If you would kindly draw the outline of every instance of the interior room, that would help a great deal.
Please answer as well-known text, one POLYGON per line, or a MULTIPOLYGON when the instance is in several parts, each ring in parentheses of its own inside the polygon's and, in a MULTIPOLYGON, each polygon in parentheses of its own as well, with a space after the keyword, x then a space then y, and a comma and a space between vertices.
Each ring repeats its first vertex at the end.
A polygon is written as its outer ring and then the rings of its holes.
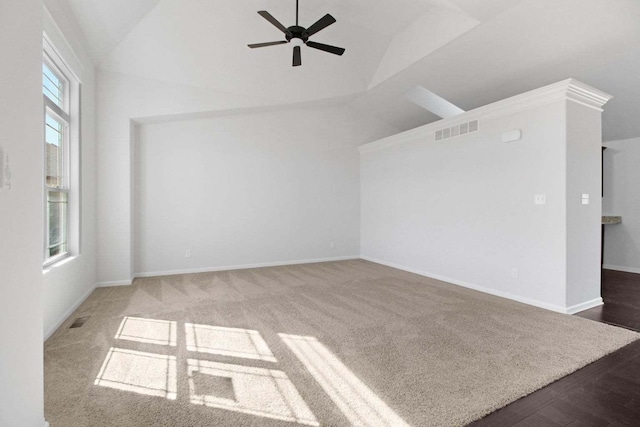
POLYGON ((631 0, 247 0, 0 0, 0 342, 0 427, 191 426, 636 426, 640 424, 640 201, 638 194, 640 151, 640 2, 631 0))

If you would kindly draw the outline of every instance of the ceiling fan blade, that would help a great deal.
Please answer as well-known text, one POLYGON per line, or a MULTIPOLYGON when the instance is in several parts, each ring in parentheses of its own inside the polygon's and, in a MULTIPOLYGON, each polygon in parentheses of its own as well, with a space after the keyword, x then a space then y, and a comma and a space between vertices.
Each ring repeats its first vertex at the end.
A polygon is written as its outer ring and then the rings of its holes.
POLYGON ((273 41, 275 42, 270 42, 253 44, 249 44, 248 47, 253 48, 258 48, 270 46, 283 44, 287 44, 289 42, 285 41, 273 41))
POLYGON ((331 53, 337 55, 341 56, 345 51, 345 50, 346 49, 333 46, 315 42, 311 41, 307 41, 307 46, 313 48, 331 53))
POLYGON ((258 15, 259 14, 265 19, 280 30, 281 31, 286 34, 290 34, 289 30, 268 12, 266 11, 258 11, 258 15))
POLYGON ((293 65, 294 67, 303 65, 302 64, 301 59, 301 47, 299 46, 295 46, 293 52, 293 65))
POLYGON ((336 22, 335 18, 329 14, 327 14, 307 29, 307 34, 310 36, 320 31, 336 22))

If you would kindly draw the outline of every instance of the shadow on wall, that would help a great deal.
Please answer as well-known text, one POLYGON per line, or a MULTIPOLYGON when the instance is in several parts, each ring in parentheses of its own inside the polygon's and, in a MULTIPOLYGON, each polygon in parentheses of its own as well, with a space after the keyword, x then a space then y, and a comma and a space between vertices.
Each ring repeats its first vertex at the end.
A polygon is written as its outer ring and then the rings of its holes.
MULTIPOLYGON (((191 404, 313 426, 320 424, 286 373, 280 370, 197 359, 198 355, 210 354, 278 364, 276 357, 258 331, 243 329, 184 323, 186 350, 194 356, 186 359, 189 400, 191 404)), ((162 346, 158 354, 111 347, 93 384, 123 391, 173 400, 178 398, 178 378, 185 376, 179 370, 184 364, 176 348, 179 332, 177 322, 133 317, 124 317, 115 336, 125 348, 127 340, 162 346)), ((281 339, 305 367, 351 424, 358 426, 408 426, 397 414, 356 376, 328 349, 314 337, 279 334, 281 339)))

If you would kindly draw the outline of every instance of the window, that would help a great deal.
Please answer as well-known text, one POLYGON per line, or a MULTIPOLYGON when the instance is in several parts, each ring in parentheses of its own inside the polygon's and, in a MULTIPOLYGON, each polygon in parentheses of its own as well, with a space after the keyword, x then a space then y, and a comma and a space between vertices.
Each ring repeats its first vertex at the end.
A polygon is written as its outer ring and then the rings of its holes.
POLYGON ((45 267, 70 255, 78 246, 73 237, 79 234, 79 218, 78 165, 78 152, 79 126, 78 122, 79 102, 79 83, 45 38, 45 50, 42 67, 43 85, 44 113, 44 199, 45 208, 44 219, 45 226, 44 253, 45 267))

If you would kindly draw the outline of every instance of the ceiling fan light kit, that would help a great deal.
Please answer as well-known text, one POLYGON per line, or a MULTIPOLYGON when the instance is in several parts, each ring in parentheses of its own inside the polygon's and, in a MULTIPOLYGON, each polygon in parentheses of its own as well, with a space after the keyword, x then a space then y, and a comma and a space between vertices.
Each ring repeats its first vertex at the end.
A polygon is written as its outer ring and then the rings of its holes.
POLYGON ((336 20, 328 13, 307 29, 299 25, 299 0, 296 0, 296 25, 285 27, 267 11, 258 11, 259 14, 277 28, 284 33, 286 40, 254 44, 247 45, 251 48, 257 48, 285 44, 289 44, 293 45, 293 67, 302 65, 301 56, 301 48, 303 45, 340 56, 345 52, 345 49, 308 40, 313 35, 336 22, 336 20))

